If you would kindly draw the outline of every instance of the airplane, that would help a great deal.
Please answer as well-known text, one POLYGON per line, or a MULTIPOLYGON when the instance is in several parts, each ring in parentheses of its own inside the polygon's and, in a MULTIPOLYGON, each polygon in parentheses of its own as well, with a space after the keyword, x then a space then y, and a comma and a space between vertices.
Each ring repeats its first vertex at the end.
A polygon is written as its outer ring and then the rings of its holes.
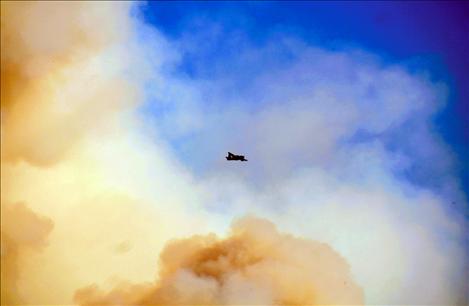
POLYGON ((245 159, 244 155, 236 155, 230 152, 228 152, 228 156, 224 157, 229 161, 236 160, 243 161, 247 161, 249 160, 245 159))

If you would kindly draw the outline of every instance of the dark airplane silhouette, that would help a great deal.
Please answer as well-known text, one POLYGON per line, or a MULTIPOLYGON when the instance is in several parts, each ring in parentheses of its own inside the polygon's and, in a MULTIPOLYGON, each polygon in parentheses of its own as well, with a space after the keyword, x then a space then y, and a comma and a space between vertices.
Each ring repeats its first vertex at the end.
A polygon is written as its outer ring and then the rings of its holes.
POLYGON ((236 155, 230 152, 228 152, 228 156, 226 156, 226 159, 229 161, 237 160, 242 161, 247 161, 249 160, 245 159, 244 155, 236 155))

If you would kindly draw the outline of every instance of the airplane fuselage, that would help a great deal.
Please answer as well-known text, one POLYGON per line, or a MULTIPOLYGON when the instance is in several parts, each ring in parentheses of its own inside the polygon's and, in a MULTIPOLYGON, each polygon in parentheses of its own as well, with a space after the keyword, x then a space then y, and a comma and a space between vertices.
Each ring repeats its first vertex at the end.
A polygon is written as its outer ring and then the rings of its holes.
POLYGON ((224 157, 229 161, 237 161, 235 160, 244 161, 248 161, 246 160, 244 155, 236 155, 230 152, 228 152, 228 156, 224 157))

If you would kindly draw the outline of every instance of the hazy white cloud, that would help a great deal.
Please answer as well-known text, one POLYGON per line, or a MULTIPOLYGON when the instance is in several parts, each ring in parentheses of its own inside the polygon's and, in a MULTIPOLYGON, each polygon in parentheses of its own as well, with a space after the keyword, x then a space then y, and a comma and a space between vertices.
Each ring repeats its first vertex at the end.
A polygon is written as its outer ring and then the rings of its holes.
MULTIPOLYGON (((239 56, 214 59, 214 67, 202 68, 203 79, 183 79, 190 90, 199 89, 192 102, 200 110, 191 113, 201 124, 181 134, 166 134, 169 140, 178 145, 185 162, 196 169, 199 185, 205 194, 202 202, 208 210, 225 217, 252 213, 270 218, 283 229, 329 243, 341 252, 351 264, 352 271, 365 290, 366 301, 371 304, 432 304, 465 303, 467 284, 467 251, 464 247, 466 228, 461 212, 448 207, 453 200, 465 203, 454 173, 453 157, 434 129, 431 118, 446 104, 446 89, 444 84, 430 82, 423 74, 411 72, 399 64, 386 64, 376 56, 359 50, 331 51, 308 45, 295 39, 279 37, 259 47, 243 41, 237 51, 239 56), (227 150, 246 154, 250 162, 243 164, 228 164, 222 159, 227 150), (274 61, 289 53, 285 61, 274 61)), ((185 108, 176 108, 170 112, 164 116, 178 118, 185 108)), ((161 131, 173 129, 171 118, 168 125, 160 125, 161 131)), ((176 95, 173 103, 179 103, 176 95)))

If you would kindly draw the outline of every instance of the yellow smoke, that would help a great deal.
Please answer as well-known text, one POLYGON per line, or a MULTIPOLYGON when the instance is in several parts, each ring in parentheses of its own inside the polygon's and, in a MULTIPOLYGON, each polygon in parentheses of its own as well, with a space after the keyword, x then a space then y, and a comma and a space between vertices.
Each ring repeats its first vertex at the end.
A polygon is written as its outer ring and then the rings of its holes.
POLYGON ((47 236, 54 226, 51 220, 37 215, 22 203, 18 203, 14 205, 2 205, 1 216, 1 291, 1 298, 2 304, 15 304, 23 302, 18 292, 17 283, 20 271, 20 258, 28 255, 29 252, 37 251, 46 246, 46 240, 47 236))
POLYGON ((38 165, 51 165, 65 156, 84 135, 114 112, 130 101, 135 101, 135 90, 117 74, 102 73, 99 68, 109 70, 109 67, 100 67, 95 59, 105 49, 124 40, 129 28, 128 3, 56 2, 1 2, 1 96, 2 118, 2 161, 17 161, 21 160, 38 165))
MULTIPOLYGON (((139 102, 138 90, 122 73, 130 64, 114 50, 127 40, 131 31, 130 4, 126 2, 37 2, 1 1, 1 167, 2 247, 2 303, 69 303, 74 289, 88 278, 77 272, 80 262, 88 262, 97 253, 85 252, 92 245, 98 244, 105 238, 91 239, 93 235, 104 235, 99 226, 100 221, 112 234, 107 235, 110 250, 123 239, 129 239, 140 233, 128 234, 123 230, 110 230, 111 225, 116 227, 125 220, 124 215, 135 219, 138 225, 129 225, 130 229, 141 228, 147 230, 150 223, 144 216, 146 212, 132 213, 137 200, 112 188, 105 189, 99 182, 106 176, 93 165, 97 162, 84 155, 89 153, 89 138, 98 139, 117 133, 116 116, 139 102), (48 233, 49 246, 40 250, 35 245, 46 239, 48 233), (35 218, 36 213, 53 219, 54 230, 50 233, 52 221, 35 218)), ((91 265, 82 271, 85 275, 96 268, 91 265)), ((106 274, 98 271, 94 275, 106 274)))
POLYGON ((129 2, 13 2, 1 1, 1 178, 2 238, 1 261, 2 274, 1 291, 2 304, 71 304, 74 296, 81 303, 128 301, 142 303, 160 301, 164 303, 216 303, 252 301, 279 303, 360 303, 363 295, 350 278, 347 264, 327 246, 279 234, 269 222, 245 218, 235 224, 229 238, 220 240, 214 236, 197 237, 168 244, 161 256, 160 280, 154 282, 154 260, 168 239, 192 235, 195 228, 201 231, 216 230, 219 223, 190 205, 198 195, 189 175, 171 159, 163 147, 141 138, 135 118, 128 114, 141 100, 141 90, 126 72, 134 68, 132 51, 123 47, 128 43, 134 26, 129 2), (114 289, 106 294, 91 288, 75 291, 94 282, 114 289), (143 285, 124 285, 122 279, 143 285))
POLYGON ((128 305, 200 304, 205 305, 228 304, 297 305, 324 305, 363 304, 363 291, 356 285, 351 277, 349 268, 344 259, 327 245, 279 233, 271 222, 261 219, 249 217, 238 220, 233 224, 230 235, 225 239, 219 239, 215 235, 199 236, 170 242, 161 253, 159 265, 159 280, 153 283, 135 284, 121 284, 108 292, 102 292, 95 284, 77 291, 75 298, 80 304, 97 305, 101 304, 128 305))

